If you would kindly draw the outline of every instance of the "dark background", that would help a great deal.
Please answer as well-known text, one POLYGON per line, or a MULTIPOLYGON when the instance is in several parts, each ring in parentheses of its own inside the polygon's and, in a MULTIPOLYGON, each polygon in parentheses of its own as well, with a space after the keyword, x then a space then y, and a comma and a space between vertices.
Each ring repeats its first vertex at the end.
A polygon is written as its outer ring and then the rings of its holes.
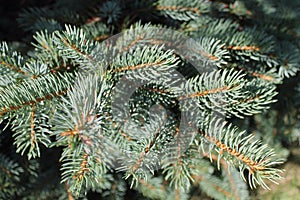
POLYGON ((17 18, 18 18, 20 12, 28 7, 37 7, 44 6, 52 4, 55 0, 0 0, 0 41, 21 41, 24 36, 28 34, 21 29, 17 22, 17 18))

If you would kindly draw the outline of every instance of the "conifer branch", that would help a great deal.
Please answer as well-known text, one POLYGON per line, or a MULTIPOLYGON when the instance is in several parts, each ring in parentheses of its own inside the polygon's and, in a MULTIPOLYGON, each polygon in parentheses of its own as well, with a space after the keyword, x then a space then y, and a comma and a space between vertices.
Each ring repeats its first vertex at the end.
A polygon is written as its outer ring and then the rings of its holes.
POLYGON ((113 35, 100 35, 102 36, 97 36, 94 40, 98 42, 101 41, 105 40, 111 37, 113 35))
POLYGON ((180 192, 178 188, 175 188, 175 200, 180 200, 180 192))
MULTIPOLYGON (((180 49, 180 51, 182 51, 186 50, 187 52, 188 53, 194 53, 205 57, 206 58, 211 59, 209 60, 216 61, 220 59, 220 58, 214 55, 209 53, 210 52, 205 52, 205 50, 191 49, 186 46, 186 44, 182 45, 183 44, 178 44, 180 45, 176 46, 176 50, 180 49)), ((149 41, 146 42, 153 45, 166 45, 166 47, 173 49, 174 47, 174 46, 173 42, 167 40, 159 39, 152 39, 149 41)), ((140 41, 146 37, 144 36, 142 37, 137 37, 140 39, 136 39, 138 40, 132 42, 129 46, 132 47, 140 41)), ((188 54, 187 53, 186 57, 190 56, 188 54)), ((180 39, 180 36, 179 37, 180 39)))
POLYGON ((69 42, 68 42, 66 38, 62 38, 63 43, 68 47, 71 49, 72 49, 84 57, 89 60, 93 60, 92 59, 87 53, 83 52, 80 48, 73 44, 72 46, 69 42))
MULTIPOLYGON (((232 195, 230 191, 226 190, 218 185, 212 182, 209 185, 209 187, 214 187, 212 188, 218 192, 222 193, 225 197, 230 198, 232 198, 232 195)), ((194 184, 195 186, 199 185, 199 182, 204 182, 208 181, 207 178, 201 175, 197 174, 192 174, 192 178, 194 179, 194 184)))
POLYGON ((140 64, 135 66, 126 66, 119 68, 114 69, 113 72, 131 71, 144 68, 149 67, 153 67, 158 66, 164 63, 166 61, 157 61, 153 63, 140 64))
POLYGON ((267 75, 257 72, 252 72, 247 69, 248 68, 242 67, 238 67, 238 69, 243 70, 241 71, 245 72, 250 75, 254 77, 256 77, 266 81, 274 81, 274 77, 270 76, 271 75, 267 75))
MULTIPOLYGON (((229 171, 229 167, 227 163, 224 159, 221 159, 220 162, 226 173, 229 179, 230 187, 232 188, 234 196, 236 200, 240 200, 241 198, 239 194, 238 195, 238 190, 235 184, 232 176, 229 171)), ((208 153, 204 153, 204 156, 208 158, 210 158, 215 161, 218 162, 219 158, 215 154, 211 154, 209 155, 208 153)), ((230 196, 232 196, 231 194, 230 196)))
POLYGON ((132 139, 124 130, 120 130, 118 127, 117 123, 111 120, 113 119, 109 118, 108 120, 111 124, 113 127, 114 128, 118 130, 118 134, 119 132, 127 141, 131 141, 132 139))
POLYGON ((68 200, 74 200, 74 198, 71 191, 70 191, 68 183, 65 183, 66 190, 68 195, 68 200))
POLYGON ((87 165, 88 161, 87 162, 88 156, 89 155, 85 153, 82 158, 82 161, 80 165, 79 169, 73 177, 73 179, 79 179, 77 180, 81 181, 85 175, 85 173, 89 173, 90 171, 90 170, 87 165))
POLYGON ((210 94, 221 93, 227 91, 234 90, 232 89, 237 88, 237 84, 236 86, 227 86, 219 88, 215 88, 210 90, 203 91, 191 94, 189 94, 185 96, 181 96, 180 95, 179 100, 183 100, 191 98, 200 97, 202 97, 210 94))
POLYGON ((121 49, 124 51, 127 51, 137 44, 145 38, 145 36, 143 35, 138 35, 131 43, 121 49))
POLYGON ((2 171, 9 176, 11 176, 12 175, 9 169, 2 165, 0 165, 0 170, 2 171))
MULTIPOLYGON (((62 0, 53 2, 44 8, 30 8, 20 14, 19 23, 27 32, 21 42, 13 42, 8 45, 4 42, 0 46, 0 122, 11 130, 17 153, 26 154, 29 161, 15 162, 16 156, 1 141, 8 141, 5 134, 0 142, 0 148, 5 150, 0 156, 0 199, 24 198, 29 199, 68 199, 85 198, 91 190, 102 198, 128 199, 128 179, 132 180, 131 185, 147 199, 189 199, 193 192, 207 195, 214 199, 250 199, 247 182, 251 189, 260 186, 267 188, 266 179, 277 183, 283 170, 277 168, 282 162, 275 153, 273 146, 282 155, 282 132, 278 124, 285 128, 285 122, 278 121, 278 114, 288 119, 294 118, 280 110, 283 94, 278 96, 278 106, 270 107, 278 93, 288 92, 289 99, 295 92, 286 89, 286 79, 299 73, 299 46, 297 34, 299 17, 294 10, 300 6, 292 0, 285 4, 280 1, 273 0, 250 4, 237 0, 217 0, 157 0, 153 1, 141 0, 120 1, 116 0, 92 1, 77 1, 62 0), (55 146, 63 150, 60 156, 61 180, 65 185, 40 183, 45 175, 52 177, 54 163, 43 157, 37 160, 29 160, 41 156, 41 145, 46 146, 42 150, 48 153, 57 153, 55 146), (255 130, 255 136, 240 130, 237 126, 226 123, 226 118, 236 124, 236 118, 243 118, 242 128, 255 130), (217 168, 223 167, 221 173, 215 173, 216 166, 206 159, 217 162, 217 168), (38 170, 40 161, 41 166, 49 165, 49 170, 38 170), (34 41, 33 48, 29 47, 32 32, 34 41), (14 50, 20 47, 25 56, 14 50), (262 141, 273 141, 267 145, 262 141), (42 186, 36 191, 36 185, 42 186), (271 108, 268 113, 262 112, 271 108)), ((294 134, 284 134, 285 142, 296 138, 294 134)), ((294 102, 287 106, 297 114, 294 102)), ((298 102, 296 96, 293 101, 298 102)))
POLYGON ((204 132, 199 130, 198 133, 200 134, 210 142, 215 144, 220 150, 220 155, 221 155, 226 152, 233 156, 239 160, 244 163, 248 166, 250 170, 249 172, 252 174, 256 171, 262 171, 267 168, 262 164, 263 161, 260 162, 254 161, 237 150, 227 146, 227 145, 218 140, 211 136, 210 136, 204 132))
POLYGON ((139 183, 140 183, 148 189, 150 190, 154 190, 155 188, 155 186, 147 182, 143 179, 139 179, 139 183))
POLYGON ((78 128, 76 127, 75 126, 74 130, 68 129, 70 130, 61 133, 60 135, 63 136, 69 136, 74 137, 74 136, 79 134, 78 128))
POLYGON ((233 46, 229 45, 228 47, 227 45, 227 49, 231 50, 244 51, 260 51, 261 49, 259 47, 255 46, 233 46))
POLYGON ((38 97, 34 100, 32 100, 28 102, 23 102, 21 105, 11 106, 5 108, 1 108, 0 112, 0 116, 2 116, 8 112, 15 111, 16 111, 24 107, 25 106, 32 106, 40 102, 47 100, 53 100, 51 99, 56 98, 66 94, 68 89, 64 89, 64 90, 58 92, 54 92, 50 94, 48 94, 43 97, 38 97))
POLYGON ((236 104, 241 103, 248 103, 252 101, 254 101, 260 98, 262 96, 258 95, 253 96, 255 97, 250 97, 246 99, 243 99, 238 102, 234 103, 236 104))
MULTIPOLYGON (((130 171, 130 175, 133 175, 140 166, 143 161, 143 159, 155 144, 156 141, 159 136, 159 134, 161 130, 160 128, 153 134, 153 137, 152 141, 151 139, 149 143, 140 154, 139 158, 138 159, 133 167, 131 167, 130 171)), ((165 124, 163 123, 161 126, 162 126, 165 124)))
POLYGON ((6 62, 2 60, 0 63, 0 64, 9 68, 12 69, 12 70, 17 72, 25 76, 27 76, 27 73, 23 71, 23 70, 16 66, 12 64, 6 62))
POLYGON ((31 112, 30 125, 31 131, 30 136, 31 146, 34 147, 36 142, 35 133, 35 129, 34 131, 35 127, 35 104, 32 104, 31 107, 31 112))
POLYGON ((267 75, 262 74, 255 72, 253 72, 249 74, 251 74, 251 75, 259 78, 267 81, 273 81, 274 79, 274 77, 267 75))
POLYGON ((157 8, 155 9, 159 10, 163 10, 178 11, 189 11, 193 12, 198 15, 200 14, 200 12, 198 8, 189 7, 177 6, 165 6, 159 5, 155 7, 157 8))

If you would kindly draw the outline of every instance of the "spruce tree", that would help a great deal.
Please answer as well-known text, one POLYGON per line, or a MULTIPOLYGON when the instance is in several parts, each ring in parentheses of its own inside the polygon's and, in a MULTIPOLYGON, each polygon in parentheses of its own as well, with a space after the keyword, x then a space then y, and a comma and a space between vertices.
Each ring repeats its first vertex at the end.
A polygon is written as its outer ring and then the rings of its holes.
POLYGON ((0 45, 0 115, 2 130, 0 148, 0 199, 185 199, 209 197, 213 199, 251 199, 251 191, 258 187, 267 188, 280 180, 288 153, 287 145, 293 142, 299 142, 299 65, 300 61, 299 24, 299 1, 256 0, 243 1, 239 0, 107 0, 55 0, 34 8, 35 3, 21 11, 17 20, 26 33, 22 41, 24 47, 20 48, 12 43, 3 41, 0 45))

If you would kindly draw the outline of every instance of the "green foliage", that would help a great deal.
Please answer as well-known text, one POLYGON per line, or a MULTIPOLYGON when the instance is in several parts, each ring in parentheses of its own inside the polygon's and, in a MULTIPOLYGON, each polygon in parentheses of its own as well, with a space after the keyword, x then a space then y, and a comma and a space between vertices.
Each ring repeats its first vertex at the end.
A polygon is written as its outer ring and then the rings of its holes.
POLYGON ((107 198, 114 199, 124 199, 130 196, 139 199, 189 199, 195 195, 205 195, 215 199, 251 199, 249 190, 258 187, 269 188, 268 182, 279 182, 283 171, 280 166, 288 155, 287 143, 299 141, 299 97, 299 54, 300 50, 299 35, 299 3, 292 1, 290 5, 284 2, 268 0, 235 1, 173 1, 138 1, 134 0, 86 1, 57 0, 44 7, 25 8, 19 16, 18 22, 32 38, 27 44, 27 54, 22 54, 9 43, 3 41, 0 46, 0 119, 4 127, 0 147, 4 150, 4 143, 17 148, 0 154, 0 198, 41 199, 107 198), (22 162, 15 158, 15 152, 26 155, 29 160, 22 162), (291 99, 285 106, 286 110, 280 107, 287 97, 291 99), (50 155, 59 156, 50 160, 46 157, 50 155), (44 180, 53 178, 47 185, 44 180))

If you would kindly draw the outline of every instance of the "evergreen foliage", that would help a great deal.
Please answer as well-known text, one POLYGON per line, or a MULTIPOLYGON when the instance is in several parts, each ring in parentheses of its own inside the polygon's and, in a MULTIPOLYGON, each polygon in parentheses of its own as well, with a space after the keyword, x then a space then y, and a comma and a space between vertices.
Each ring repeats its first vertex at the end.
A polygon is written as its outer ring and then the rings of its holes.
POLYGON ((17 21, 29 37, 24 37, 25 49, 20 52, 13 43, 4 42, 0 43, 0 115, 2 130, 0 148, 0 199, 95 199, 190 199, 194 196, 208 196, 214 199, 250 199, 250 190, 260 186, 267 189, 281 179, 282 165, 288 156, 287 144, 300 141, 299 78, 300 49, 299 36, 299 1, 254 0, 247 1, 235 0, 150 0, 101 0, 55 0, 42 7, 28 7, 21 12, 17 21))

